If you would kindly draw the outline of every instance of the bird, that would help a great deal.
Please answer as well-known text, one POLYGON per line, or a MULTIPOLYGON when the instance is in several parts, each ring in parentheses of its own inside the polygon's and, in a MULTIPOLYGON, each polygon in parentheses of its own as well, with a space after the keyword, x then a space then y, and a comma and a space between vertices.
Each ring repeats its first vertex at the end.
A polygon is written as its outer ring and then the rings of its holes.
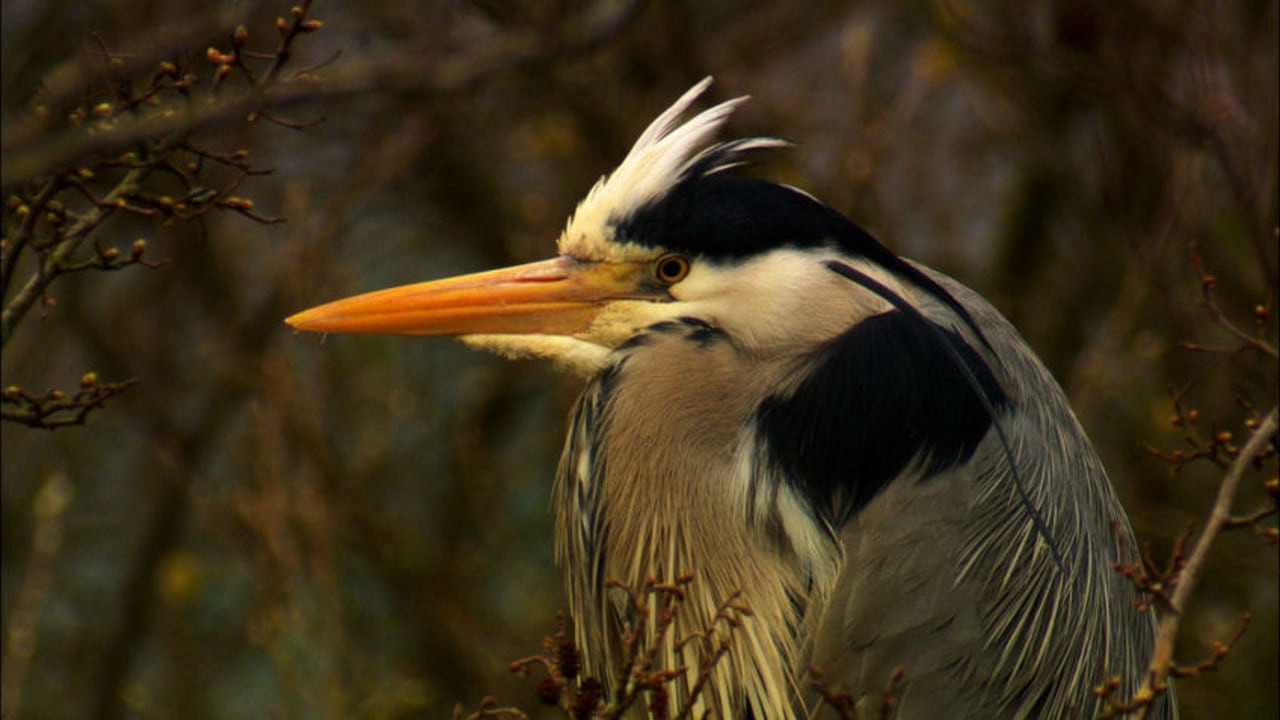
MULTIPOLYGON (((836 717, 835 705, 815 692, 813 670, 866 717, 887 706, 895 718, 1092 718, 1139 689, 1155 642, 1156 619, 1133 582, 1115 570, 1138 557, 1134 533, 1100 460, 1059 385, 1014 327, 985 298, 947 275, 896 254, 846 217, 805 191, 744 172, 758 152, 791 145, 777 138, 714 139, 746 96, 691 111, 712 80, 698 82, 648 125, 618 167, 598 180, 572 213, 550 259, 366 293, 320 305, 286 318, 293 329, 312 332, 456 337, 469 346, 510 358, 544 358, 586 381, 571 412, 550 501, 556 520, 556 549, 583 671, 610 689, 626 685, 625 651, 643 622, 625 589, 684 582, 671 632, 654 657, 671 675, 663 713, 722 718, 836 717), (745 613, 711 644, 675 641, 715 625, 730 598, 745 613)), ((1149 717, 1177 717, 1173 688, 1152 702, 1149 717)))

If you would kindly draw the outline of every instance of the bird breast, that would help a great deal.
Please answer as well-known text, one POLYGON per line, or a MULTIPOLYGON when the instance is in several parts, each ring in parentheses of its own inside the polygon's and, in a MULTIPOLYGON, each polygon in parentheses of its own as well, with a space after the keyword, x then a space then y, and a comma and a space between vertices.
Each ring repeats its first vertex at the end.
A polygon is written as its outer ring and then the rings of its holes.
POLYGON ((700 664, 722 643, 729 647, 715 667, 697 704, 725 717, 729 708, 754 707, 757 717, 785 717, 798 691, 801 631, 824 586, 832 584, 839 550, 812 538, 828 536, 782 483, 763 483, 765 459, 753 426, 756 410, 767 395, 783 384, 792 362, 785 358, 765 360, 740 353, 723 333, 698 320, 686 319, 656 324, 618 349, 614 364, 585 391, 575 411, 561 467, 556 502, 560 515, 559 556, 567 571, 571 607, 589 670, 616 682, 625 655, 617 640, 627 625, 642 625, 624 592, 605 587, 610 578, 637 589, 650 579, 668 583, 692 576, 670 636, 681 638, 713 628, 713 641, 663 649, 662 667, 688 667, 686 677, 676 681, 672 701, 678 707, 697 682, 700 664), (798 545, 787 530, 801 536, 807 552, 820 547, 832 569, 827 583, 814 582, 814 563, 797 557, 798 545), (752 615, 733 630, 716 622, 724 602, 736 598, 752 615))

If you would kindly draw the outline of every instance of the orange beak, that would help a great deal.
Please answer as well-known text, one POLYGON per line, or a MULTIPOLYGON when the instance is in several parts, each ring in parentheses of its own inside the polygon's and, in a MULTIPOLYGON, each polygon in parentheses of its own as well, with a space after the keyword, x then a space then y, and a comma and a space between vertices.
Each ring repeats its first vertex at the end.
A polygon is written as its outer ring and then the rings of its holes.
POLYGON ((333 333, 445 336, 471 334, 550 334, 571 335, 586 330, 606 303, 622 299, 656 299, 663 294, 649 283, 641 263, 584 262, 566 255, 551 259, 495 270, 370 292, 311 308, 285 319, 288 324, 301 331, 333 333))

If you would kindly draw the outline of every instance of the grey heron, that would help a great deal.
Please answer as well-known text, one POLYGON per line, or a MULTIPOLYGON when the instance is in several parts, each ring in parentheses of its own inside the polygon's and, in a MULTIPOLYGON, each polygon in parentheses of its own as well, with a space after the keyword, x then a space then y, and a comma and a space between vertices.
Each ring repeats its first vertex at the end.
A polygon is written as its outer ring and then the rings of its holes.
MULTIPOLYGON (((1135 538, 1105 472, 1058 385, 1013 327, 981 296, 940 272, 899 257, 836 211, 801 190, 735 173, 750 152, 786 144, 767 137, 714 143, 711 138, 745 97, 729 100, 682 120, 710 80, 692 87, 644 131, 620 166, 596 184, 570 217, 551 260, 362 294, 301 312, 287 320, 296 329, 316 332, 458 336, 469 345, 510 357, 546 357, 588 381, 572 413, 552 499, 558 522, 556 547, 586 673, 615 682, 631 606, 605 582, 611 577, 631 585, 693 576, 675 623, 678 637, 711 623, 719 603, 735 593, 750 611, 712 671, 694 716, 775 718, 811 716, 822 711, 806 689, 805 675, 812 666, 871 710, 894 673, 897 717, 1090 717, 1103 709, 1094 687, 1118 677, 1117 696, 1136 691, 1154 642, 1155 619, 1135 607, 1140 593, 1112 567, 1136 556, 1135 538)), ((691 643, 664 648, 666 667, 689 667, 670 693, 674 708, 687 701, 702 651, 691 643)), ((1171 692, 1157 700, 1152 718, 1177 715, 1171 692)))

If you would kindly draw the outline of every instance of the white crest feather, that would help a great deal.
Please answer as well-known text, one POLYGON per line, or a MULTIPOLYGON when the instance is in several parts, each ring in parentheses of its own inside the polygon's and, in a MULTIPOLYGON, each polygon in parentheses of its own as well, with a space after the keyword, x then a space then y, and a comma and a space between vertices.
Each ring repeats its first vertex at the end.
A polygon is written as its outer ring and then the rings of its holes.
POLYGON ((601 178, 579 204, 559 240, 559 251, 563 254, 599 260, 620 260, 622 255, 633 255, 635 249, 614 244, 613 228, 621 220, 663 196, 691 170, 712 154, 720 156, 700 170, 703 174, 712 174, 741 164, 740 153, 750 150, 787 145, 785 141, 772 138, 753 138, 706 146, 707 140, 717 132, 737 106, 748 100, 748 95, 732 99, 703 111, 680 125, 679 119, 712 83, 708 76, 692 87, 646 128, 623 161, 611 174, 601 178))

